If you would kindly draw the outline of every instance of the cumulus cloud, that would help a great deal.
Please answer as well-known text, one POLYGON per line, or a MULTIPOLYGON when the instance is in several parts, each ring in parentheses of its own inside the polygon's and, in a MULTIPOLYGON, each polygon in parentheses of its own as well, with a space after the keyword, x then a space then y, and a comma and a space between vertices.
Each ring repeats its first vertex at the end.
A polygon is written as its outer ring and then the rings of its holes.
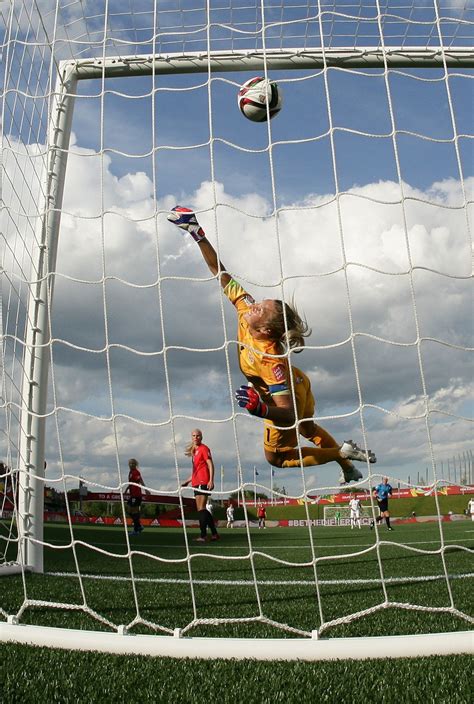
MULTIPOLYGON (((425 192, 404 183, 378 182, 354 188, 336 198, 333 194, 303 194, 300 200, 273 213, 271 203, 254 192, 235 197, 220 183, 202 182, 198 189, 179 198, 198 211, 200 220, 226 266, 256 297, 294 297, 313 331, 304 353, 291 359, 309 373, 317 401, 317 419, 342 441, 346 435, 361 440, 363 429, 369 444, 379 455, 381 469, 406 476, 405 466, 431 458, 427 426, 436 429, 431 440, 438 456, 448 456, 469 445, 465 412, 472 386, 467 347, 472 345, 470 324, 470 254, 464 197, 473 190, 474 178, 462 184, 452 179, 435 183, 425 192)), ((227 476, 235 476, 240 457, 245 474, 255 464, 264 466, 260 420, 235 415, 231 391, 243 381, 237 365, 235 314, 205 267, 196 244, 167 221, 166 213, 176 202, 175 194, 155 195, 151 180, 142 172, 115 177, 110 158, 74 144, 69 157, 58 256, 52 324, 54 366, 49 400, 48 465, 50 476, 57 476, 61 462, 65 471, 101 484, 117 485, 120 470, 129 456, 139 456, 147 481, 160 491, 176 488, 177 476, 189 471, 182 450, 192 427, 202 426, 218 465, 225 464, 227 476)), ((21 275, 13 234, 23 227, 19 209, 8 216, 16 223, 6 229, 10 256, 7 260, 12 280, 21 275)), ((25 193, 21 206, 28 212, 38 211, 39 193, 25 193)), ((297 491, 300 475, 281 475, 288 488, 297 491)), ((16 158, 27 168, 31 161, 19 147, 16 158)), ((330 466, 323 475, 335 482, 337 471, 330 466)), ((41 147, 27 147, 41 162, 41 147)))

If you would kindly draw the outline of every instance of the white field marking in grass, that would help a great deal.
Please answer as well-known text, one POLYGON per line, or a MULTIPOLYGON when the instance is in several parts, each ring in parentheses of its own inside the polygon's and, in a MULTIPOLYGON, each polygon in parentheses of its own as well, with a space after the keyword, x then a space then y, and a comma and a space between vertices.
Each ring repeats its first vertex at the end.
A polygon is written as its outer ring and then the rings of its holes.
MULTIPOLYGON (((379 584, 383 581, 387 584, 407 584, 430 581, 445 580, 447 576, 443 575, 429 575, 418 577, 391 577, 384 580, 379 578, 371 579, 319 580, 319 585, 362 585, 379 584)), ((314 580, 255 580, 227 580, 193 579, 193 584, 223 586, 254 586, 255 582, 258 586, 314 586, 314 580)), ((102 581, 140 582, 166 584, 189 584, 189 579, 179 578, 167 578, 135 577, 121 576, 82 574, 80 579, 88 579, 102 581)), ((67 572, 47 572, 46 576, 59 577, 67 577, 78 578, 77 573, 67 572)), ((448 574, 448 579, 464 579, 474 577, 474 573, 448 574)))
MULTIPOLYGON (((297 550, 310 549, 310 545, 272 545, 266 546, 258 545, 258 549, 253 552, 260 552, 263 550, 297 550)), ((329 549, 357 547, 366 548, 373 547, 376 543, 372 542, 363 544, 356 543, 344 544, 322 544, 316 543, 316 548, 329 549)), ((141 550, 155 548, 180 549, 185 549, 186 545, 166 544, 147 544, 140 546, 140 543, 134 543, 132 549, 136 548, 141 550)), ((400 543, 384 540, 381 541, 384 545, 388 544, 401 547, 409 545, 440 544, 440 540, 410 541, 400 543)), ((248 545, 234 546, 227 546, 221 542, 218 549, 233 550, 240 550, 245 549, 248 545)), ((215 551, 217 546, 213 543, 190 546, 198 550, 208 548, 215 551)), ((110 546, 121 547, 115 542, 100 542, 94 541, 91 546, 110 546)), ((445 539, 444 543, 455 543, 459 542, 459 538, 454 539, 445 539)), ((50 540, 44 544, 52 543, 61 544, 62 541, 56 540, 50 540)), ((83 547, 88 547, 81 541, 75 541, 75 544, 81 543, 83 547)), ((66 543, 63 548, 70 548, 72 544, 66 543)), ((459 546, 465 548, 465 546, 459 546)))

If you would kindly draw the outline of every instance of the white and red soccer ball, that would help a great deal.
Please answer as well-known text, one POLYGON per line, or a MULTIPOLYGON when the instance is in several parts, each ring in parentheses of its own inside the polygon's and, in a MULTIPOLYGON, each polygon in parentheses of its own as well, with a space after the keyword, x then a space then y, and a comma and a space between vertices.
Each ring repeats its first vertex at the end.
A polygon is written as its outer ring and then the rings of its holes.
POLYGON ((240 87, 238 95, 238 106, 243 115, 250 120, 256 122, 264 122, 278 114, 282 105, 282 97, 281 92, 276 82, 260 77, 254 77, 247 81, 240 87))

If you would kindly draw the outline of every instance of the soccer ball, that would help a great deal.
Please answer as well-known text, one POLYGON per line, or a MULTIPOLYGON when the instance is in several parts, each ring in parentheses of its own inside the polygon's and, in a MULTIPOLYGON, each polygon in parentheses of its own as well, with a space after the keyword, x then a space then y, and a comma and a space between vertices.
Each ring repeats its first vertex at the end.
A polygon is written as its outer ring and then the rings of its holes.
POLYGON ((238 97, 238 106, 243 115, 250 120, 256 122, 263 122, 267 121, 268 117, 273 118, 280 111, 282 104, 282 96, 277 84, 273 81, 260 77, 254 77, 243 84, 239 90, 238 97))

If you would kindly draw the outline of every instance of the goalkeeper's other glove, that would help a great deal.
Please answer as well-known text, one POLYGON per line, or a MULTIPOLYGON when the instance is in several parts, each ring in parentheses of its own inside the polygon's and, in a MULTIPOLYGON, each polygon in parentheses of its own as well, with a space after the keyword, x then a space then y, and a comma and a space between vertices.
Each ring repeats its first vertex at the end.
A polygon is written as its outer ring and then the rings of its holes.
POLYGON ((188 208, 176 205, 168 216, 168 220, 174 223, 179 228, 188 232, 196 242, 200 242, 205 236, 205 231, 201 228, 193 211, 188 208))
POLYGON ((242 385, 235 393, 236 400, 241 408, 246 408, 249 413, 263 418, 267 417, 268 411, 268 407, 261 399, 257 391, 253 387, 252 385, 242 385))

